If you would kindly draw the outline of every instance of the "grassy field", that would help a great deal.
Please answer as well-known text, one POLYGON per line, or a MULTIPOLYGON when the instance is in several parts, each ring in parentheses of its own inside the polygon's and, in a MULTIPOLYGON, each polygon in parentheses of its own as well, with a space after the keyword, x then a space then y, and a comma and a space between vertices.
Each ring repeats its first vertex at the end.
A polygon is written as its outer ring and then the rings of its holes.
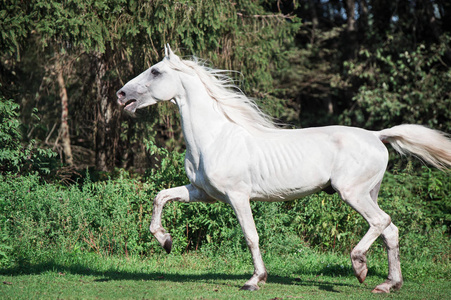
POLYGON ((238 290, 252 274, 252 265, 248 253, 211 256, 195 253, 180 255, 156 255, 148 258, 128 257, 106 257, 90 253, 67 254, 61 253, 50 253, 44 257, 36 257, 35 262, 17 263, 15 267, 0 270, 0 299, 172 299, 368 299, 451 299, 451 267, 447 264, 438 264, 428 261, 403 261, 405 284, 400 291, 386 295, 372 295, 371 289, 386 278, 386 262, 383 257, 369 257, 369 276, 364 284, 359 284, 352 274, 349 260, 347 256, 335 254, 319 254, 307 249, 303 252, 278 256, 265 255, 269 275, 268 282, 257 292, 247 292, 238 290))
POLYGON ((155 175, 144 183, 124 175, 114 180, 94 182, 87 178, 83 183, 69 186, 42 182, 38 176, 0 176, 0 299, 271 299, 451 299, 451 241, 449 237, 451 203, 449 196, 451 181, 449 176, 424 169, 420 176, 404 173, 387 176, 379 198, 382 207, 390 214, 400 230, 401 264, 405 282, 401 291, 386 295, 372 295, 371 290, 387 278, 387 260, 381 241, 375 242, 368 254, 368 276, 364 284, 360 284, 353 274, 348 253, 368 228, 363 219, 336 196, 329 196, 322 193, 287 203, 253 203, 253 212, 260 235, 260 245, 269 275, 267 283, 258 292, 246 292, 238 290, 253 273, 252 261, 233 211, 229 206, 218 204, 205 205, 172 203, 166 206, 163 223, 173 235, 174 247, 171 255, 166 255, 149 231, 153 192, 165 186, 177 185, 172 181, 176 170, 155 175))

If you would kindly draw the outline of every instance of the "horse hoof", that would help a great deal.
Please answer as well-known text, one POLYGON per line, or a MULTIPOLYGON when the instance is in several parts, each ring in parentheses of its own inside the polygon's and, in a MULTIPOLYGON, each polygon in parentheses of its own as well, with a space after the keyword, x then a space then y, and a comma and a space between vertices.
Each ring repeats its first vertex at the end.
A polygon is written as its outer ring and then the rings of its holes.
POLYGON ((353 253, 354 251, 351 254, 351 261, 355 276, 356 276, 360 283, 363 283, 366 278, 368 270, 366 262, 366 258, 365 255, 359 252, 353 253))
POLYGON ((245 284, 240 290, 254 291, 259 290, 259 287, 256 285, 251 285, 245 284))
POLYGON ((388 286, 384 285, 379 285, 381 286, 378 286, 372 290, 372 293, 390 293, 390 290, 388 286))
POLYGON ((366 278, 368 270, 366 267, 360 272, 361 273, 356 276, 360 283, 363 283, 366 278))
POLYGON ((375 287, 372 291, 372 293, 390 293, 391 290, 395 290, 395 291, 400 289, 403 283, 402 280, 395 282, 394 282, 390 280, 386 280, 385 282, 375 287))
POLYGON ((171 254, 170 253, 172 249, 172 239, 169 235, 168 237, 165 241, 163 247, 166 250, 167 254, 171 254))

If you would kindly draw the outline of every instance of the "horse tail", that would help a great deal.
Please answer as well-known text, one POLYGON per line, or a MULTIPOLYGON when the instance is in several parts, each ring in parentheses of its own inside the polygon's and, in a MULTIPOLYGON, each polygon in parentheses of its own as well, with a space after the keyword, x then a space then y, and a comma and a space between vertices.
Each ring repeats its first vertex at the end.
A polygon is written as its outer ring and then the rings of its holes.
POLYGON ((405 125, 401 125, 379 131, 375 133, 383 143, 390 143, 396 151, 403 155, 410 154, 422 160, 443 171, 451 169, 451 140, 449 135, 441 131, 430 129, 424 126, 407 124, 405 125))

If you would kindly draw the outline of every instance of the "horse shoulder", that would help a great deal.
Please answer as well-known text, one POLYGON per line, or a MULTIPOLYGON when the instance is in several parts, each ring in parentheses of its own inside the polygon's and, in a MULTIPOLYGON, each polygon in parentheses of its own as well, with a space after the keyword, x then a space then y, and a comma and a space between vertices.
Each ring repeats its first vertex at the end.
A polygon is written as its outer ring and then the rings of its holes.
POLYGON ((250 159, 250 155, 246 146, 246 140, 247 134, 231 130, 224 130, 217 138, 204 148, 200 149, 198 157, 195 158, 186 156, 185 167, 188 177, 192 183, 206 191, 211 196, 221 201, 227 198, 223 196, 230 190, 235 190, 239 187, 244 192, 249 191, 249 175, 247 166, 250 159), (193 161, 198 161, 198 163, 193 163, 193 161))

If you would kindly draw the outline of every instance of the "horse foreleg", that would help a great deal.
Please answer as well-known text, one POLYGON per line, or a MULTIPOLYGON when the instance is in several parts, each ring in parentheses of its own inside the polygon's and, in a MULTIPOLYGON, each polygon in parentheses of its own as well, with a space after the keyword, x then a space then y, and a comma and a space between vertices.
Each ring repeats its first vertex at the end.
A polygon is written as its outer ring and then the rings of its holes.
POLYGON ((245 284, 241 289, 246 290, 254 291, 259 289, 258 284, 261 283, 265 283, 267 278, 267 272, 260 252, 259 245, 259 239, 252 213, 250 206, 249 200, 244 198, 239 199, 230 199, 230 202, 237 216, 239 222, 241 226, 245 239, 250 251, 252 256, 254 267, 254 272, 252 277, 245 284))
POLYGON ((172 248, 172 239, 170 235, 162 226, 161 220, 162 212, 164 206, 167 202, 172 201, 189 202, 208 201, 209 199, 207 195, 189 183, 187 186, 182 186, 160 191, 156 197, 154 201, 153 211, 151 220, 150 231, 155 237, 166 251, 168 253, 170 253, 172 248))
POLYGON ((401 271, 399 253, 399 242, 398 229, 392 222, 384 231, 381 236, 387 249, 388 263, 389 272, 388 270, 388 279, 383 283, 377 286, 372 292, 375 293, 389 293, 390 289, 399 290, 403 284, 403 280, 401 271))

